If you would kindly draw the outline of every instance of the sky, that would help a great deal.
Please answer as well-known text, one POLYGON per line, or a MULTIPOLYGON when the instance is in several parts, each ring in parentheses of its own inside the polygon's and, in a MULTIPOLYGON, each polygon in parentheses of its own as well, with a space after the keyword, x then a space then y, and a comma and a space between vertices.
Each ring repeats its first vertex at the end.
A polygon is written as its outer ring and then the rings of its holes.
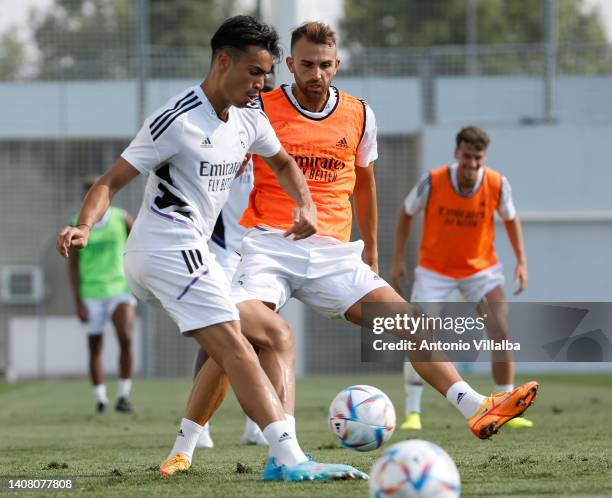
POLYGON ((600 9, 601 11, 608 39, 608 40, 612 41, 612 0, 584 0, 586 5, 590 9, 595 7, 600 9))
POLYGON ((53 3, 52 0, 0 0, 0 11, 2 14, 0 17, 0 30, 3 30, 12 25, 26 25, 28 13, 31 7, 46 7, 53 3))
MULTIPOLYGON (((21 35, 27 37, 28 33, 27 26, 27 19, 28 13, 31 7, 46 7, 54 2, 51 0, 0 0, 0 32, 12 25, 19 25, 23 28, 19 30, 21 35)), ((612 0, 583 0, 588 8, 598 7, 602 11, 608 39, 612 41, 612 0)), ((323 5, 327 4, 328 8, 331 8, 332 4, 338 4, 343 0, 324 0, 323 5)))

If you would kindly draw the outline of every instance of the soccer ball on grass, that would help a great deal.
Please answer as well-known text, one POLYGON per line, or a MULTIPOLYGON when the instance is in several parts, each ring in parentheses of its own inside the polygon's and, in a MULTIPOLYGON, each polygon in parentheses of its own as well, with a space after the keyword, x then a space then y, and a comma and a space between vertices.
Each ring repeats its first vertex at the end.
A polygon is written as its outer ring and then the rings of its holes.
POLYGON ((395 428, 396 416, 394 408, 388 397, 381 391, 374 387, 366 385, 355 385, 342 390, 333 400, 329 409, 329 426, 331 431, 340 441, 344 447, 360 451, 369 451, 378 448, 390 438, 395 428))
POLYGON ((376 461, 370 473, 370 480, 369 485, 371 498, 458 498, 460 494, 460 477, 457 469, 452 459, 443 449, 431 442, 415 439, 397 443, 388 448, 376 461))

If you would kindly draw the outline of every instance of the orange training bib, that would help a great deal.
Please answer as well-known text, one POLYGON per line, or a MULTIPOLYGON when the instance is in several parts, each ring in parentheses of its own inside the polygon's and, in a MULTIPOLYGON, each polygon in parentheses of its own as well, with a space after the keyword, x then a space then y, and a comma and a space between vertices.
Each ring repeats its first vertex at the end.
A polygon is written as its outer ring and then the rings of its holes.
POLYGON ((501 194, 502 178, 499 173, 486 167, 481 185, 475 193, 469 196, 463 196, 456 192, 452 185, 449 166, 443 166, 430 172, 431 187, 425 213, 423 235, 420 247, 419 260, 420 266, 452 278, 466 278, 497 263, 497 258, 494 248, 494 213, 498 206, 501 194))
MULTIPOLYGON (((282 87, 261 95, 262 106, 283 146, 295 160, 305 176, 318 211, 317 234, 333 237, 343 242, 350 241, 352 214, 350 199, 355 185, 355 161, 357 148, 365 130, 365 103, 339 90, 337 105, 326 117, 318 119, 308 117, 292 104, 282 87)), ((254 187, 249 198, 249 204, 240 221, 245 228, 260 225, 284 230, 292 226, 292 211, 297 205, 280 186, 273 172, 260 157, 254 156, 254 187)))

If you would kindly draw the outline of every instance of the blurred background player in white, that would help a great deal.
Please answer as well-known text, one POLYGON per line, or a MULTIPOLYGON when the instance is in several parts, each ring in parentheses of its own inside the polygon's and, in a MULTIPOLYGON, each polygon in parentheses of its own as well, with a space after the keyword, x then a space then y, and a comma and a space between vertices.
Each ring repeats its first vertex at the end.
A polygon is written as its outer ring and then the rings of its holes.
MULTIPOLYGON (((425 174, 407 196, 397 219, 392 270, 392 284, 401 294, 401 285, 408 275, 404 258, 405 245, 410 235, 412 218, 425 209, 423 233, 410 301, 417 303, 441 303, 449 299, 454 291, 460 291, 466 301, 476 303, 480 314, 487 314, 487 333, 492 340, 503 340, 509 337, 508 310, 503 288, 504 280, 502 265, 498 261, 494 246, 494 212, 498 213, 502 219, 517 262, 513 277, 518 285, 515 295, 523 292, 527 283, 527 263, 521 226, 512 198, 510 185, 507 178, 484 164, 490 140, 485 130, 471 126, 461 129, 456 137, 455 161, 425 174)), ((406 403, 406 419, 400 428, 418 431, 422 426, 420 417, 423 381, 409 362, 404 362, 404 372, 406 403)), ((514 367, 512 351, 499 352, 492 364, 492 372, 495 383, 495 392, 508 392, 514 390, 514 367)), ((508 427, 531 427, 533 422, 518 416, 507 423, 508 427)), ((433 307, 428 312, 436 315, 433 307)))
MULTIPOLYGON (((73 247, 70 250, 69 266, 71 286, 78 318, 84 325, 88 335, 89 361, 89 369, 96 401, 96 409, 100 414, 107 410, 108 400, 102 363, 103 333, 106 322, 110 319, 115 329, 120 348, 117 396, 115 407, 118 412, 131 412, 133 408, 129 400, 132 381, 132 336, 136 301, 129 291, 124 274, 123 257, 127 238, 133 223, 132 218, 122 209, 110 206, 99 221, 92 227, 88 246, 80 251, 73 247)), ((84 196, 95 182, 97 178, 86 179, 83 185, 84 196)), ((72 218, 73 225, 77 223, 78 214, 72 218)))
POLYGON ((229 284, 222 269, 208 250, 207 243, 236 175, 245 164, 249 153, 255 153, 264 158, 282 186, 295 203, 290 214, 294 222, 285 234, 299 240, 315 234, 316 210, 303 176, 296 163, 281 145, 264 113, 260 109, 250 108, 262 88, 265 74, 270 72, 275 58, 279 58, 278 36, 274 29, 249 16, 235 16, 225 21, 211 38, 212 62, 204 81, 183 91, 147 118, 136 136, 111 168, 94 185, 85 198, 75 227, 66 226, 57 234, 56 249, 66 258, 70 247, 86 247, 92 226, 102 218, 115 194, 141 173, 148 175, 144 198, 127 243, 124 259, 129 286, 141 300, 164 307, 183 335, 194 338, 211 356, 194 381, 173 447, 160 466, 160 476, 169 477, 189 469, 197 441, 205 423, 228 391, 227 379, 209 388, 203 381, 209 374, 216 378, 226 375, 243 409, 263 430, 269 445, 269 459, 262 476, 263 480, 291 481, 347 478, 364 479, 368 476, 349 465, 316 463, 303 453, 274 388, 265 374, 253 349, 241 331, 238 311, 231 298, 229 284))
MULTIPOLYGON (((227 201, 217 219, 209 244, 209 249, 223 269, 230 283, 240 260, 240 256, 237 251, 245 234, 249 230, 241 226, 238 222, 248 204, 248 198, 253 186, 253 162, 249 160, 247 167, 243 174, 234 180, 227 201)), ((240 444, 251 444, 264 445, 268 444, 260 428, 247 415, 244 430, 240 440, 240 444)), ((212 448, 214 443, 210 434, 210 425, 207 421, 198 440, 197 447, 206 448, 212 448)), ((207 353, 201 348, 197 354, 194 366, 194 378, 208 357, 207 353)), ((274 69, 271 72, 265 75, 264 85, 261 91, 265 93, 274 89, 275 83, 274 69)))

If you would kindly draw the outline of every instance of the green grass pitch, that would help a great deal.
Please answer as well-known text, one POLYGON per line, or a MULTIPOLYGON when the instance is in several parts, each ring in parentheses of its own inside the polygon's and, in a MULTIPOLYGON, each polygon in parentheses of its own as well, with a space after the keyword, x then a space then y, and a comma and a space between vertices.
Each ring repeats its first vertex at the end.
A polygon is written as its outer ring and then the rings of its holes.
MULTIPOLYGON (((0 475, 45 478, 74 477, 77 494, 91 496, 124 496, 287 497, 368 497, 367 482, 262 483, 259 476, 267 453, 263 448, 238 446, 244 419, 232 394, 212 421, 212 433, 216 446, 213 450, 196 450, 193 467, 188 474, 165 480, 158 477, 158 465, 172 445, 190 385, 187 379, 135 380, 132 399, 137 411, 130 416, 113 412, 100 416, 95 414, 91 391, 86 381, 26 382, 13 385, 0 384, 0 475)), ((507 429, 489 441, 479 441, 470 434, 461 416, 440 396, 429 389, 425 390, 423 420, 425 427, 417 437, 438 443, 453 457, 462 475, 462 497, 612 496, 612 375, 542 375, 540 395, 528 413, 536 425, 530 430, 507 429)), ((299 382, 297 415, 298 433, 303 448, 320 461, 349 463, 367 472, 382 449, 367 454, 342 449, 329 432, 326 420, 328 404, 340 389, 352 384, 365 383, 379 387, 392 398, 400 420, 403 415, 403 392, 401 376, 353 376, 310 377, 299 382)), ((492 386, 488 377, 470 377, 475 386, 484 391, 492 386)), ((392 443, 417 434, 397 430, 392 443)), ((40 492, 18 492, 19 496, 43 496, 40 492)), ((51 496, 75 496, 74 491, 51 496)), ((115 385, 109 384, 111 394, 115 385)))

